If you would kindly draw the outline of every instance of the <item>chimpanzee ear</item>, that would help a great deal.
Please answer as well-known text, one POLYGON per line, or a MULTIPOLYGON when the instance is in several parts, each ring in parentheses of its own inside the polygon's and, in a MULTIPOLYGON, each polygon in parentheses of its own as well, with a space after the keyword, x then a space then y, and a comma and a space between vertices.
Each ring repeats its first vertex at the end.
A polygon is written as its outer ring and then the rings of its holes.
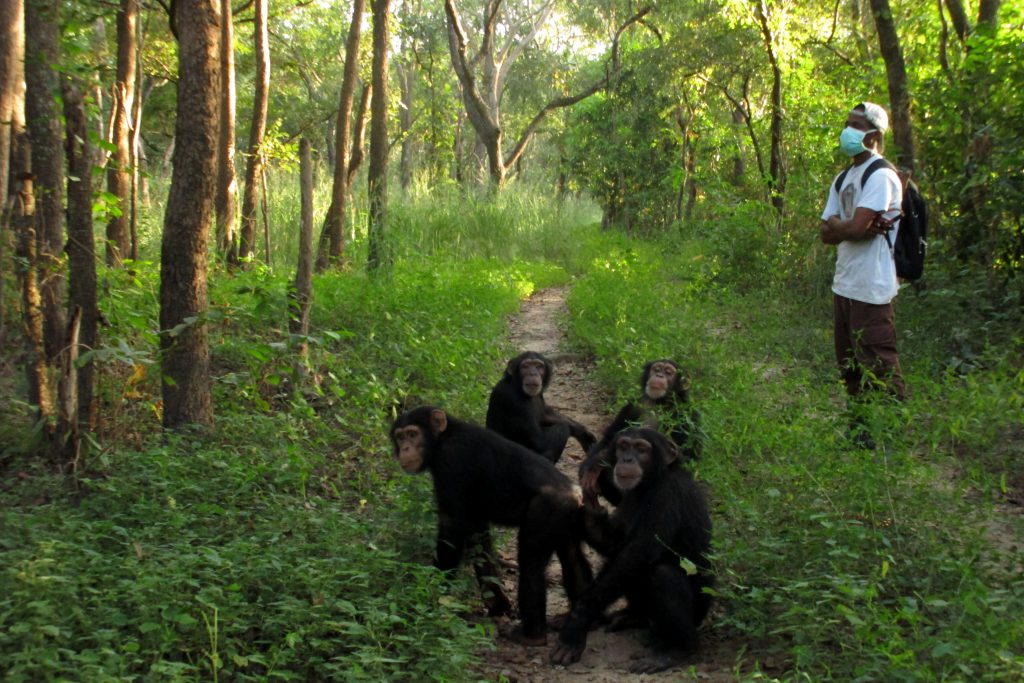
POLYGON ((512 377, 516 374, 518 367, 518 357, 516 358, 510 359, 507 363, 505 371, 506 376, 512 377))
POLYGON ((682 375, 680 378, 680 385, 683 390, 688 391, 691 386, 691 381, 689 375, 682 375))
POLYGON ((440 409, 435 409, 431 411, 430 417, 431 427, 435 436, 441 434, 447 429, 448 421, 446 413, 440 409))
POLYGON ((675 444, 667 439, 660 439, 665 452, 665 465, 670 466, 677 462, 679 458, 679 453, 675 444))

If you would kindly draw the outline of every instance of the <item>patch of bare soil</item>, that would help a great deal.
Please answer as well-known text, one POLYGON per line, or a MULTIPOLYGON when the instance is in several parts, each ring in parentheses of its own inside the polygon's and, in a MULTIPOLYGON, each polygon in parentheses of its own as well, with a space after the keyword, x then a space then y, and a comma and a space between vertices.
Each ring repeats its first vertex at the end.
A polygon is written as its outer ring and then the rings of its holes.
MULTIPOLYGON (((486 654, 483 674, 490 680, 504 678, 513 683, 558 683, 568 681, 587 681, 593 683, 623 683, 669 680, 734 681, 733 669, 741 644, 716 637, 709 627, 716 614, 714 607, 702 629, 702 651, 678 669, 657 674, 630 674, 627 669, 632 660, 648 655, 650 651, 644 642, 647 633, 639 629, 609 633, 600 628, 590 633, 581 661, 568 667, 555 667, 548 663, 549 650, 558 637, 555 631, 548 632, 548 647, 525 647, 508 639, 514 623, 506 618, 499 621, 495 650, 486 654)), ((548 403, 564 414, 577 420, 599 435, 614 416, 605 413, 607 397, 591 379, 593 366, 592 360, 563 350, 565 336, 561 326, 566 312, 564 287, 540 291, 525 302, 519 314, 511 322, 511 337, 517 351, 535 350, 548 357, 555 365, 554 379, 544 395, 548 403)), ((566 613, 569 605, 560 584, 560 566, 554 560, 548 568, 548 590, 547 613, 549 618, 566 613)), ((557 466, 574 480, 584 453, 575 440, 571 440, 557 466)), ((514 597, 516 586, 515 568, 503 562, 503 583, 508 594, 514 597)), ((514 539, 499 550, 505 560, 515 560, 515 543, 514 539)), ((599 556, 588 553, 596 572, 600 565, 599 556)))

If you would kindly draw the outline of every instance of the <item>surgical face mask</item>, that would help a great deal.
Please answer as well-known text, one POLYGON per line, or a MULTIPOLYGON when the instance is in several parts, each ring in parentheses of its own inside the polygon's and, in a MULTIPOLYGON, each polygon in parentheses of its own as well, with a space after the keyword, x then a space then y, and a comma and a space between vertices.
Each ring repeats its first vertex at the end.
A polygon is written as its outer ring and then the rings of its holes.
POLYGON ((840 135, 840 149, 847 155, 851 157, 865 151, 869 151, 863 144, 863 139, 868 133, 875 132, 874 129, 867 131, 862 131, 848 126, 844 128, 840 135))

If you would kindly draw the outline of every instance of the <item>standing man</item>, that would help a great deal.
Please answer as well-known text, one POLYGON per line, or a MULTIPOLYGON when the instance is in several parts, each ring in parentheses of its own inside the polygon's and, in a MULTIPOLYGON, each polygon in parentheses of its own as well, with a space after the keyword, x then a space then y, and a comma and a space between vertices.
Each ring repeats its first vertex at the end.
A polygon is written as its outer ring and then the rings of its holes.
POLYGON ((837 246, 837 259, 833 282, 835 350, 851 409, 850 439, 857 446, 873 450, 875 445, 868 429, 861 405, 869 392, 881 389, 898 399, 904 398, 905 388, 898 358, 892 300, 898 291, 898 286, 892 249, 898 227, 898 218, 891 223, 878 218, 898 216, 902 199, 902 187, 897 174, 888 164, 876 167, 863 182, 865 170, 881 157, 884 134, 888 127, 888 115, 880 105, 863 101, 849 112, 840 139, 841 150, 852 159, 853 165, 830 185, 827 203, 821 216, 820 237, 824 243, 837 246))

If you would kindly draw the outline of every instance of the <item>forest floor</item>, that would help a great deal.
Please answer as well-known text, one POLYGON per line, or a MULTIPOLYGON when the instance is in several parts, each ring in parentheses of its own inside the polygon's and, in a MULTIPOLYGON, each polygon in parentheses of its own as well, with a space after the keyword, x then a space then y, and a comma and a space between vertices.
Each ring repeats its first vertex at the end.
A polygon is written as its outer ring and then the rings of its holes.
MULTIPOLYGON (((557 632, 548 632, 548 647, 525 647, 510 640, 508 635, 516 624, 505 618, 499 621, 495 649, 485 655, 484 673, 490 681, 503 676, 511 683, 554 683, 586 681, 590 683, 625 683, 666 680, 699 680, 713 683, 736 680, 733 671, 741 643, 719 638, 707 627, 714 621, 716 611, 714 606, 701 631, 702 650, 679 668, 658 674, 632 674, 628 672, 629 662, 650 653, 644 642, 647 632, 636 630, 608 633, 601 626, 589 634, 586 650, 579 662, 568 667, 554 667, 548 663, 548 655, 557 638, 557 632)), ((606 413, 607 396, 591 378, 593 365, 588 358, 564 350, 565 336, 562 326, 567 312, 565 302, 566 288, 552 288, 535 294, 525 302, 520 312, 511 322, 511 336, 516 352, 531 350, 546 355, 555 365, 554 378, 545 393, 547 403, 566 415, 582 423, 599 436, 613 416, 606 413)), ((547 612, 549 619, 568 611, 568 602, 561 588, 559 564, 554 560, 548 568, 548 593, 547 612)), ((584 454, 576 440, 571 440, 557 466, 575 481, 584 454)), ((516 576, 510 562, 503 562, 503 580, 507 594, 515 596, 516 576)), ((515 561, 515 537, 498 550, 504 560, 515 561)), ((601 565, 597 555, 587 552, 596 571, 601 565)))

